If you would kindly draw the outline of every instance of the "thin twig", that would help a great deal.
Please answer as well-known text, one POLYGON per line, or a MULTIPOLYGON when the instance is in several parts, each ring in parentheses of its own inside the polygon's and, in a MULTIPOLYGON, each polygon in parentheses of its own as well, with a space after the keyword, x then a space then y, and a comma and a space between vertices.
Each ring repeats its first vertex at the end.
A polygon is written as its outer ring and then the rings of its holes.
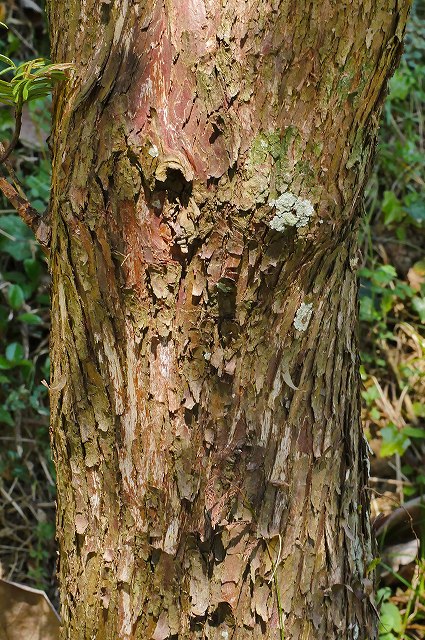
MULTIPOLYGON (((24 192, 23 187, 16 174, 10 160, 5 160, 3 164, 10 178, 13 185, 19 194, 22 198, 27 199, 24 192)), ((0 141, 0 153, 3 153, 5 149, 3 144, 0 141)))
POLYGON ((17 105, 15 111, 15 128, 13 136, 11 141, 8 147, 3 152, 0 156, 0 164, 4 162, 10 155, 16 146, 19 140, 21 130, 22 122, 22 100, 17 105))
POLYGON ((4 178, 0 176, 0 189, 8 200, 16 210, 20 217, 31 229, 45 254, 49 256, 49 247, 51 234, 51 230, 49 225, 43 218, 37 210, 32 207, 28 200, 20 195, 13 185, 12 185, 4 178))
POLYGON ((16 501, 12 499, 8 493, 2 488, 4 487, 0 487, 0 491, 1 493, 4 497, 15 509, 24 520, 28 521, 28 519, 22 510, 20 506, 16 502, 16 501))
POLYGON ((11 141, 6 150, 0 142, 0 164, 4 164, 9 174, 13 184, 9 183, 5 178, 0 177, 0 189, 8 200, 16 210, 21 218, 31 229, 45 254, 49 256, 49 248, 51 235, 51 231, 50 227, 39 213, 38 211, 33 208, 27 199, 17 178, 10 164, 7 160, 17 144, 19 139, 22 123, 22 100, 20 100, 16 106, 15 115, 15 130, 11 141))

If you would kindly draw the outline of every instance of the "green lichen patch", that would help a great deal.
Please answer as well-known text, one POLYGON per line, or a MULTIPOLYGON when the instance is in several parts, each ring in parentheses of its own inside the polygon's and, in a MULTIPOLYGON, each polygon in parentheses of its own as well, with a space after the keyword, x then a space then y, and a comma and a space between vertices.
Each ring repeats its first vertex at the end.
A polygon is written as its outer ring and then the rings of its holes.
POLYGON ((256 165, 266 162, 271 155, 275 162, 280 156, 282 152, 282 144, 280 132, 276 131, 270 131, 266 132, 262 132, 255 138, 251 147, 250 156, 251 163, 255 166, 256 165))

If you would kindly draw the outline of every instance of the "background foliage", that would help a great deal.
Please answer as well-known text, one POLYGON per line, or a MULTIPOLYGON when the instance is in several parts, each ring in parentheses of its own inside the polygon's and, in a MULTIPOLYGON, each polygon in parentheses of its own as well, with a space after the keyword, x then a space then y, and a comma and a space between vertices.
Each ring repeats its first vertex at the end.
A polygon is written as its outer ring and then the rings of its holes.
MULTIPOLYGON (((416 2, 410 21, 403 60, 390 85, 390 94, 384 109, 376 164, 368 189, 360 235, 363 257, 360 273, 360 332, 362 355, 364 429, 372 450, 370 493, 380 547, 376 563, 380 576, 379 604, 381 615, 380 640, 425 638, 425 563, 424 559, 425 515, 422 497, 425 493, 425 216, 425 120, 425 2, 416 2)), ((49 283, 45 260, 29 232, 7 203, 0 200, 0 559, 5 577, 43 588, 56 601, 54 526, 54 472, 49 455, 47 391, 41 380, 48 380, 49 283)), ((32 101, 24 110, 21 144, 13 158, 14 168, 31 203, 40 211, 46 210, 49 195, 50 165, 46 139, 50 126, 49 102, 32 101)), ((17 63, 49 53, 41 5, 33 0, 0 2, 0 20, 9 24, 9 31, 0 31, 0 52, 17 63)), ((14 125, 11 109, 0 108, 0 140, 10 139, 14 125)))
MULTIPOLYGON (((40 381, 49 379, 48 336, 49 328, 49 280, 44 256, 35 242, 32 234, 3 198, 0 202, 0 559, 4 577, 45 589, 53 598, 57 595, 54 577, 56 554, 54 539, 54 472, 49 450, 47 389, 40 381)), ((50 129, 50 114, 49 99, 35 100, 24 107, 21 145, 11 159, 15 171, 30 201, 40 212, 46 209, 49 197, 50 163, 46 139, 50 129)), ((15 64, 43 55, 48 55, 48 41, 41 5, 26 1, 0 3, 0 21, 7 22, 9 29, 0 28, 0 53, 13 59, 15 64)), ((10 141, 14 128, 13 109, 2 107, 0 111, 0 141, 10 141)))
POLYGON ((380 545, 378 567, 381 584, 378 594, 380 605, 380 640, 425 638, 425 501, 425 192, 424 188, 425 168, 424 108, 425 102, 425 6, 423 0, 414 6, 409 24, 403 59, 390 84, 390 92, 384 108, 376 160, 365 201, 365 213, 360 236, 363 254, 363 264, 360 270, 360 326, 363 390, 363 416, 365 431, 372 450, 370 484, 374 522, 380 545))

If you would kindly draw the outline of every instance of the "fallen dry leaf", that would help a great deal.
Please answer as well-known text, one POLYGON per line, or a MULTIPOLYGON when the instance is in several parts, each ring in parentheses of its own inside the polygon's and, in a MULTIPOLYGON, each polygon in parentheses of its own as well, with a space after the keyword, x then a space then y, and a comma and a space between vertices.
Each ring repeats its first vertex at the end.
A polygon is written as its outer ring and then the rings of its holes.
POLYGON ((0 640, 59 640, 60 620, 47 596, 43 591, 0 579, 0 640))

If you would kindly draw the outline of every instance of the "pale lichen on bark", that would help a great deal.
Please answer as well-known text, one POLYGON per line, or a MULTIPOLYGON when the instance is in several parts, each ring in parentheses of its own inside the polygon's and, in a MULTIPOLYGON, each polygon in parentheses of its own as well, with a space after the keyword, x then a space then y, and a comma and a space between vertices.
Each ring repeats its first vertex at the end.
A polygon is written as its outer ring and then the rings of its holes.
POLYGON ((307 303, 307 304, 303 302, 300 306, 296 313, 293 323, 295 329, 302 332, 306 330, 310 322, 313 311, 313 303, 307 303))
POLYGON ((297 228, 303 227, 307 225, 311 217, 314 213, 314 207, 308 200, 300 198, 289 192, 281 194, 276 200, 271 200, 269 203, 276 211, 269 223, 269 227, 282 233, 287 228, 293 226, 297 228))

